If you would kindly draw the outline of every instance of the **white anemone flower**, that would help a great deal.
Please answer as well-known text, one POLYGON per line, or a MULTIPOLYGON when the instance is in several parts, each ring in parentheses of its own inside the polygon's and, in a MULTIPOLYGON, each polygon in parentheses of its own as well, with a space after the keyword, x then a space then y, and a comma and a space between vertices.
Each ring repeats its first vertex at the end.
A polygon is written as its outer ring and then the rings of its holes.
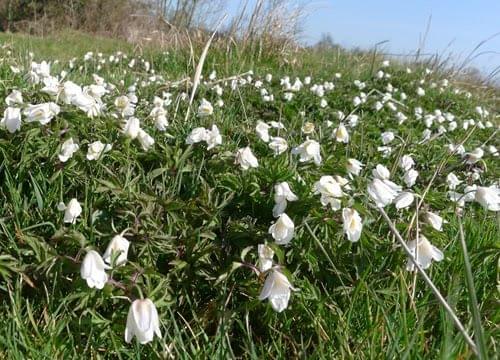
POLYGON ((341 206, 340 198, 344 196, 342 189, 341 184, 337 181, 331 176, 322 176, 319 181, 314 184, 314 194, 320 194, 321 196, 320 201, 323 206, 325 206, 329 204, 334 211, 339 210, 341 206))
POLYGON ((381 136, 383 144, 386 145, 390 143, 394 140, 395 136, 393 132, 389 131, 382 133, 381 136))
POLYGON ((275 205, 273 209, 273 216, 276 217, 280 216, 286 209, 288 201, 297 201, 298 199, 297 195, 294 194, 290 188, 289 184, 286 182, 282 182, 275 185, 274 188, 275 193, 274 196, 275 205))
POLYGON ((67 140, 62 144, 60 152, 58 156, 61 162, 65 162, 71 158, 75 152, 79 149, 79 145, 75 143, 74 144, 73 138, 70 138, 67 140))
POLYGON ((81 269, 80 268, 81 277, 86 280, 88 287, 93 288, 102 289, 108 280, 108 276, 105 270, 111 269, 104 262, 102 258, 99 253, 93 250, 87 251, 87 253, 82 262, 81 269))
POLYGON ((118 254, 116 261, 116 265, 123 265, 127 260, 128 252, 130 243, 124 236, 123 238, 123 233, 114 236, 110 242, 104 254, 103 253, 103 258, 105 262, 111 265, 114 254, 118 254))
POLYGON ((315 164, 319 166, 322 162, 322 158, 320 152, 320 145, 317 141, 313 140, 307 140, 297 147, 292 149, 292 154, 299 154, 299 162, 305 162, 313 160, 315 164))
POLYGON ((288 278, 277 269, 273 269, 268 275, 265 282, 262 290, 259 296, 259 300, 269 299, 270 302, 273 309, 278 312, 281 312, 287 308, 291 293, 291 290, 295 290, 289 281, 288 278))
POLYGON ((25 122, 38 122, 42 125, 48 124, 53 118, 55 116, 60 113, 60 108, 57 104, 53 102, 48 102, 50 103, 46 103, 34 105, 30 105, 24 110, 24 114, 26 117, 25 122))
POLYGON ((199 105, 197 114, 198 114, 199 117, 206 117, 212 115, 214 110, 212 105, 210 102, 203 98, 200 105, 199 105))
POLYGON ((140 126, 140 121, 138 118, 134 117, 129 117, 124 123, 122 130, 123 134, 131 139, 134 139, 138 137, 141 129, 140 126))
POLYGON ((218 145, 222 145, 222 137, 218 128, 215 124, 213 124, 211 130, 207 130, 205 140, 207 144, 207 150, 210 150, 218 145))
POLYGON ((257 168, 258 166, 258 161, 257 159, 252 152, 249 146, 238 150, 235 157, 235 163, 240 165, 243 170, 247 170, 252 167, 253 168, 257 168))
POLYGON ((202 127, 198 127, 193 129, 186 139, 186 144, 193 144, 208 140, 208 130, 202 127))
POLYGON ((349 134, 345 126, 341 123, 340 123, 338 127, 334 129, 333 133, 335 138, 337 142, 348 143, 349 141, 349 134))
POLYGON ((280 245, 285 245, 290 242, 294 235, 294 231, 295 227, 293 222, 286 213, 282 213, 279 217, 276 222, 269 227, 269 232, 272 236, 276 243, 280 245))
POLYGON ((403 209, 408 207, 412 204, 414 200, 414 196, 412 193, 408 192, 400 192, 393 201, 397 210, 403 209))
POLYGON ((272 268, 274 254, 274 250, 269 246, 264 244, 259 244, 258 247, 258 256, 259 258, 258 263, 259 271, 264 272, 272 268))
POLYGON ((143 129, 139 129, 138 136, 139 137, 137 137, 143 149, 143 150, 147 151, 153 146, 155 142, 153 138, 145 131, 143 129))
POLYGON ((125 334, 125 342, 130 343, 133 337, 136 336, 139 343, 144 344, 151 342, 155 335, 160 338, 162 337, 161 331, 159 325, 159 317, 155 304, 149 299, 137 299, 132 303, 128 313, 125 334))
POLYGON ((500 190, 496 185, 492 185, 488 187, 477 186, 474 199, 479 203, 486 209, 492 211, 500 211, 500 190))
POLYGON ((342 211, 343 225, 343 230, 346 235, 348 240, 352 242, 357 242, 361 235, 363 225, 362 220, 358 212, 354 209, 348 208, 344 208, 342 211))
POLYGON ((271 140, 268 145, 275 155, 279 155, 286 151, 288 149, 288 145, 287 141, 283 138, 279 137, 270 137, 271 140))
POLYGON ((392 183, 387 180, 383 180, 376 178, 368 185, 368 193, 375 202, 378 207, 384 207, 393 202, 398 194, 397 188, 390 185, 394 183, 392 183))
POLYGON ((456 188, 462 181, 453 173, 449 173, 447 176, 446 180, 449 188, 452 190, 456 189, 456 188))
POLYGON ((269 133, 268 133, 271 126, 266 123, 262 121, 258 121, 258 122, 255 129, 258 136, 261 140, 267 143, 270 140, 269 133))
POLYGON ((403 155, 399 160, 399 164, 400 168, 406 171, 410 170, 415 164, 415 163, 412 157, 408 155, 403 155))
POLYGON ((364 164, 359 161, 355 159, 351 158, 352 159, 348 159, 347 162, 346 168, 349 174, 356 176, 358 176, 364 166, 364 164))
POLYGON ((12 92, 5 98, 5 102, 7 106, 10 106, 23 104, 23 100, 22 93, 18 90, 12 90, 12 92))
POLYGON ((419 173, 415 170, 414 169, 410 169, 404 174, 404 178, 403 179, 407 187, 412 187, 415 183, 419 173))
MULTIPOLYGON (((424 269, 426 269, 430 267, 432 260, 437 261, 442 261, 444 258, 444 254, 436 247, 431 244, 425 236, 420 235, 418 245, 416 240, 411 241, 407 244, 412 254, 416 259, 417 263, 424 269)), ((412 259, 408 259, 406 269, 409 271, 415 271, 416 268, 411 260, 412 259)))
POLYGON ((432 212, 426 211, 423 216, 425 221, 425 222, 432 226, 434 229, 438 231, 442 231, 442 226, 444 221, 442 217, 432 212))
POLYGON ((68 203, 66 206, 63 202, 62 202, 58 204, 58 210, 66 212, 64 214, 64 223, 68 223, 75 224, 76 222, 77 217, 81 216, 82 208, 80 204, 76 198, 72 198, 68 203))
POLYGON ((0 121, 0 127, 5 128, 11 133, 13 133, 20 130, 22 121, 21 120, 21 111, 19 108, 11 107, 7 107, 4 112, 3 118, 0 121))
POLYGON ((386 180, 390 178, 390 172, 388 168, 381 164, 378 164, 375 169, 372 170, 372 175, 376 178, 382 180, 386 180))
POLYGON ((96 160, 100 158, 103 154, 111 150, 113 145, 109 144, 105 144, 100 141, 96 141, 88 145, 88 151, 86 156, 87 160, 96 160))

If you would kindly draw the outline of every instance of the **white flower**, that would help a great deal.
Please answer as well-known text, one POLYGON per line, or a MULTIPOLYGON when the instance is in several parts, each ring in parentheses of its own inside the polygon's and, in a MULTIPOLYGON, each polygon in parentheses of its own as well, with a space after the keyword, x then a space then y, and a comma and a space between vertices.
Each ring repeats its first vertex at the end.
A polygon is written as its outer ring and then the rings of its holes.
POLYGON ((414 196, 412 193, 408 192, 401 192, 401 193, 397 195, 395 199, 393 200, 395 205, 396 209, 403 209, 408 207, 412 204, 414 200, 414 196))
POLYGON ((415 164, 415 163, 412 157, 408 155, 403 155, 399 160, 399 166, 405 171, 407 171, 411 169, 415 164))
POLYGON ((19 105, 23 103, 22 93, 18 90, 12 90, 12 91, 5 99, 6 106, 19 105))
POLYGON ((264 272, 268 270, 272 267, 274 254, 274 250, 270 247, 267 245, 263 244, 259 244, 258 247, 258 255, 259 259, 258 261, 259 271, 264 272))
POLYGON ((349 174, 357 176, 359 175, 361 171, 364 166, 361 162, 355 159, 351 158, 352 159, 348 159, 346 167, 349 174))
POLYGON ((105 264, 101 256, 95 250, 89 250, 83 260, 80 271, 81 273, 81 277, 86 280, 88 287, 93 288, 102 289, 108 280, 108 274, 104 271, 111 268, 105 264))
POLYGON ((92 118, 100 115, 104 106, 101 100, 95 98, 90 95, 85 93, 82 93, 77 95, 72 98, 71 103, 87 114, 88 117, 92 118))
POLYGON ((198 108, 198 116, 203 117, 209 116, 213 114, 213 107, 210 102, 203 98, 198 108))
POLYGON ((257 125, 255 129, 258 136, 261 140, 267 143, 268 141, 269 143, 269 134, 268 132, 270 128, 270 125, 262 121, 258 121, 257 125))
POLYGON ((126 117, 134 115, 135 110, 135 106, 127 96, 123 95, 118 97, 117 97, 114 102, 115 107, 118 109, 123 117, 126 117))
POLYGON ((268 297, 272 307, 275 311, 280 312, 287 308, 290 297, 291 290, 295 290, 294 289, 289 281, 286 276, 276 269, 273 269, 268 275, 265 282, 262 290, 259 296, 259 300, 266 300, 268 297))
POLYGON ((65 103, 65 104, 69 104, 72 102, 73 98, 83 93, 81 87, 73 82, 69 81, 66 81, 62 86, 59 93, 59 99, 65 103))
POLYGON ((292 154, 300 154, 299 162, 305 162, 313 160, 316 165, 320 165, 322 160, 320 152, 320 145, 317 141, 313 140, 308 140, 292 150, 292 154))
POLYGON ((287 141, 283 138, 279 137, 271 137, 271 141, 270 141, 268 146, 272 149, 275 155, 278 155, 284 152, 288 149, 288 145, 287 141))
POLYGON ((333 133, 336 140, 338 142, 348 143, 349 141, 349 134, 345 126, 341 123, 340 123, 338 127, 339 128, 334 129, 333 133))
POLYGON ((475 200, 479 203, 486 209, 492 211, 500 211, 500 190, 496 185, 492 185, 487 187, 478 186, 475 193, 475 200))
POLYGON ((65 211, 64 216, 64 223, 68 223, 75 224, 76 222, 76 218, 81 215, 82 210, 81 206, 77 199, 73 197, 66 206, 63 202, 62 202, 58 204, 58 210, 63 211, 65 211))
POLYGON ((130 242, 125 238, 119 234, 114 236, 108 245, 107 249, 103 255, 103 258, 105 262, 111 265, 112 264, 112 260, 114 253, 118 253, 116 260, 116 265, 120 265, 124 264, 127 260, 128 253, 130 242))
POLYGON ((151 342, 155 334, 160 338, 162 337, 159 325, 159 319, 157 310, 153 302, 149 299, 137 299, 132 303, 128 313, 125 334, 125 342, 130 343, 133 337, 136 336, 139 343, 144 344, 151 342))
POLYGON ((411 169, 407 171, 404 176, 404 181, 407 186, 408 187, 412 187, 415 183, 419 173, 415 170, 413 169, 411 169))
POLYGON ((425 221, 426 222, 430 225, 436 230, 438 231, 442 231, 443 219, 442 217, 434 213, 428 211, 426 212, 425 212, 423 216, 425 221))
MULTIPOLYGON (((414 240, 409 242, 408 246, 414 258, 416 254, 416 261, 423 269, 427 269, 431 264, 432 260, 438 261, 438 262, 444 259, 443 253, 437 248, 430 243, 427 238, 422 235, 420 235, 419 241, 414 240)), ((409 271, 415 271, 416 269, 411 259, 408 259, 406 269, 409 271)))
POLYGON ((218 128, 214 123, 210 131, 206 130, 206 136, 205 140, 207 144, 207 150, 210 150, 216 146, 222 144, 222 137, 218 128))
POLYGON ((60 107, 56 104, 52 102, 48 102, 50 103, 46 103, 35 105, 30 105, 24 110, 24 114, 26 117, 26 122, 33 122, 38 121, 42 125, 49 123, 55 115, 56 116, 60 111, 60 107))
POLYGON ((138 137, 141 129, 140 126, 140 121, 138 118, 134 117, 129 117, 125 122, 122 129, 123 134, 128 137, 132 139, 134 139, 138 137))
POLYGON ((327 102, 323 97, 320 102, 320 107, 322 108, 326 108, 324 107, 328 106, 328 103, 327 102))
POLYGON ((72 157, 75 152, 79 149, 79 145, 75 143, 74 142, 72 138, 70 138, 63 143, 61 147, 61 150, 58 156, 61 162, 65 162, 72 157))
POLYGON ((384 207, 389 204, 392 203, 395 198, 398 194, 397 188, 391 186, 391 182, 387 180, 383 180, 376 178, 368 185, 367 190, 370 196, 375 202, 378 207, 384 207))
POLYGON ((343 225, 343 230, 347 237, 349 241, 353 242, 357 242, 361 235, 363 225, 362 220, 358 212, 354 209, 348 208, 344 208, 342 211, 343 225))
POLYGON ((275 185, 274 188, 275 193, 274 196, 275 205, 273 209, 273 216, 276 217, 280 216, 285 210, 287 206, 287 201, 295 201, 299 199, 291 190, 287 182, 282 182, 275 185))
POLYGON ((145 131, 143 129, 139 129, 138 135, 138 139, 143 149, 143 150, 147 151, 153 146, 155 142, 153 138, 145 131))
POLYGON ((88 145, 88 151, 86 157, 89 160, 96 160, 100 158, 102 154, 111 150, 112 146, 111 144, 104 144, 100 141, 96 141, 88 145))
POLYGON ((340 183, 335 180, 332 176, 322 176, 319 181, 314 184, 314 194, 321 194, 320 202, 323 206, 330 205, 334 211, 339 210, 341 206, 340 198, 344 195, 340 183))
POLYGON ((240 165, 243 170, 247 170, 251 167, 256 168, 258 167, 258 161, 257 159, 252 152, 249 146, 244 148, 242 148, 237 151, 235 159, 235 163, 240 165))
POLYGON ((209 135, 208 134, 208 130, 202 127, 198 127, 193 129, 186 139, 186 144, 193 144, 207 140, 209 135))
POLYGON ((446 180, 449 188, 453 190, 459 185, 462 181, 458 179, 458 177, 453 173, 449 173, 447 176, 446 180))
POLYGON ((424 96, 425 94, 425 90, 423 88, 419 87, 417 89, 417 95, 420 96, 424 96))
POLYGON ((381 134, 382 141, 384 145, 386 145, 393 141, 395 137, 394 133, 389 131, 381 134))
POLYGON ((465 153, 464 155, 465 159, 468 164, 473 164, 477 162, 483 157, 484 153, 484 151, 480 148, 478 147, 471 152, 469 153, 465 153))
POLYGON ((291 220, 286 213, 282 213, 279 217, 276 222, 269 227, 269 232, 275 240, 277 244, 281 245, 285 245, 290 242, 294 235, 294 224, 292 220, 291 220))
POLYGON ((0 121, 0 127, 5 128, 11 133, 13 133, 20 130, 21 124, 21 112, 19 108, 9 107, 7 107, 4 112, 4 116, 3 117, 0 121))
POLYGON ((310 134, 314 132, 315 128, 314 124, 311 122, 308 122, 304 123, 301 129, 301 131, 305 134, 310 134))
POLYGON ((390 178, 390 172, 387 167, 383 166, 385 165, 378 164, 375 169, 372 170, 372 175, 376 178, 381 180, 385 180, 390 178))

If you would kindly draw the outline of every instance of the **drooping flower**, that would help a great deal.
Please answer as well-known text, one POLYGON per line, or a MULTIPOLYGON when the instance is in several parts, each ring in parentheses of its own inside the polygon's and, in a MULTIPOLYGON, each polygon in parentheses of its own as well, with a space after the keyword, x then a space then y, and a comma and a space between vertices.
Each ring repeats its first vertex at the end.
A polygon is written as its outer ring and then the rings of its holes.
POLYGON ((358 212, 355 209, 347 208, 342 209, 343 227, 344 232, 347 236, 347 239, 352 242, 357 242, 361 235, 363 225, 362 220, 358 212))
POLYGON ((278 155, 284 152, 288 149, 288 145, 287 141, 283 138, 279 137, 270 137, 271 140, 268 145, 273 151, 275 155, 278 155))
POLYGON ((197 113, 199 117, 205 117, 209 116, 213 114, 213 107, 211 103, 205 99, 203 98, 198 108, 198 113, 197 113))
POLYGON ((103 258, 105 262, 111 265, 113 256, 117 253, 119 254, 116 260, 116 265, 120 265, 124 264, 127 260, 128 253, 130 242, 121 234, 119 234, 114 236, 108 245, 107 249, 103 255, 103 258))
POLYGON ((388 132, 383 132, 381 135, 382 141, 384 145, 386 145, 393 141, 395 137, 394 133, 390 131, 386 131, 388 132))
POLYGON ((153 146, 155 142, 153 138, 145 131, 143 129, 139 129, 138 136, 139 137, 137 137, 143 149, 143 150, 147 151, 153 146))
POLYGON ((294 231, 295 227, 293 222, 286 213, 282 213, 276 222, 269 227, 269 232, 275 240, 277 244, 281 245, 285 245, 290 242, 294 235, 294 231))
POLYGON ((38 121, 42 126, 48 124, 53 118, 55 116, 60 113, 60 107, 56 104, 52 102, 48 102, 50 103, 46 103, 35 105, 30 105, 24 110, 24 114, 26 117, 25 122, 33 122, 38 121))
POLYGON ((244 148, 242 148, 237 151, 235 159, 235 163, 240 165, 243 170, 247 170, 251 167, 256 168, 258 167, 258 161, 257 159, 252 152, 249 146, 244 148))
POLYGON ((375 202, 378 207, 384 207, 393 202, 393 201, 398 194, 398 192, 396 188, 387 183, 387 180, 381 180, 375 177, 368 186, 368 193, 375 202))
POLYGON ((259 296, 259 300, 269 299, 272 307, 275 311, 280 312, 287 308, 291 293, 291 290, 295 290, 292 286, 287 277, 283 274, 277 269, 272 269, 274 270, 270 271, 267 277, 262 290, 259 296))
POLYGON ((315 194, 321 194, 320 200, 322 205, 325 206, 329 204, 334 211, 339 210, 341 206, 341 202, 340 199, 344 194, 341 187, 341 184, 335 180, 332 176, 322 176, 319 181, 316 182, 313 189, 315 194))
POLYGON ((295 201, 299 199, 291 190, 287 182, 282 182, 275 185, 274 188, 275 193, 274 196, 275 205, 273 209, 273 216, 276 217, 280 216, 286 209, 287 205, 287 201, 295 201))
POLYGON ((62 202, 58 204, 58 210, 63 211, 65 211, 64 216, 64 222, 67 223, 75 224, 76 222, 76 218, 81 215, 82 210, 81 206, 77 199, 73 197, 66 206, 63 202, 62 202))
POLYGON ((456 189, 456 188, 462 181, 458 179, 458 177, 453 173, 449 173, 447 176, 446 180, 447 180, 448 187, 452 190, 456 189))
POLYGON ((378 164, 375 169, 372 170, 372 175, 376 178, 382 180, 386 180, 390 178, 390 172, 387 167, 383 166, 385 165, 378 164))
POLYGON ((259 271, 264 272, 272 268, 274 254, 274 250, 269 246, 264 244, 259 244, 258 247, 258 255, 259 259, 258 263, 259 271))
POLYGON ((205 140, 207 144, 207 150, 210 150, 216 146, 222 144, 222 137, 218 128, 215 124, 213 124, 211 130, 206 132, 206 136, 205 140))
POLYGON ((464 156, 466 163, 471 164, 473 164, 479 161, 484 155, 484 151, 480 148, 478 147, 471 152, 469 153, 465 153, 464 156))
POLYGON ((352 158, 347 160, 346 168, 349 174, 356 176, 358 176, 364 166, 364 164, 359 161, 355 159, 352 158))
POLYGON ((86 157, 89 160, 96 160, 100 158, 104 153, 110 151, 113 145, 109 144, 105 144, 100 141, 96 141, 88 145, 88 151, 86 157))
POLYGON ((442 231, 443 219, 441 216, 432 212, 426 211, 423 216, 424 220, 436 230, 438 231, 442 231))
POLYGON ((134 139, 138 137, 141 129, 140 125, 140 121, 138 118, 134 117, 129 117, 124 123, 122 130, 123 134, 131 139, 134 139))
POLYGON ((139 343, 144 344, 151 342, 153 340, 155 333, 160 339, 162 336, 159 324, 159 319, 156 307, 150 299, 137 299, 132 304, 128 313, 125 334, 125 342, 130 343, 133 337, 136 336, 139 343))
MULTIPOLYGON (((436 261, 440 261, 444 259, 444 254, 436 247, 431 244, 425 236, 420 235, 418 245, 416 240, 413 240, 408 243, 408 246, 412 254, 416 259, 417 263, 424 269, 428 269, 431 264, 432 260, 436 261)), ((412 259, 408 259, 406 269, 409 271, 415 271, 416 268, 411 260, 412 259)))
POLYGON ((21 126, 21 112, 19 108, 9 107, 7 107, 4 112, 3 118, 0 121, 0 127, 5 128, 11 133, 13 133, 20 130, 21 126))
POLYGON ((349 141, 349 134, 345 126, 341 123, 340 123, 338 127, 334 129, 333 133, 335 138, 337 142, 348 143, 349 141))
POLYGON ((186 139, 186 144, 194 144, 199 142, 206 141, 208 137, 208 130, 203 127, 198 127, 193 129, 186 139))
POLYGON ((407 171, 411 169, 415 164, 415 163, 412 157, 408 155, 403 155, 399 160, 399 166, 405 171, 407 171))
POLYGON ((394 202, 396 209, 403 209, 408 207, 412 204, 414 200, 414 196, 412 193, 408 192, 401 192, 395 197, 394 202))
POLYGON ((292 149, 292 154, 299 154, 299 162, 305 162, 313 160, 316 165, 320 165, 322 160, 320 152, 320 145, 317 141, 313 140, 307 140, 299 146, 292 149))
POLYGON ((258 122, 255 129, 258 136, 261 140, 267 143, 267 141, 268 143, 270 138, 269 135, 269 130, 271 126, 266 123, 262 121, 258 121, 258 122))
POLYGON ((108 280, 108 276, 105 270, 110 269, 110 267, 104 263, 102 258, 99 253, 93 250, 89 250, 83 260, 80 271, 81 273, 81 277, 86 280, 88 287, 93 288, 102 289, 108 280))
POLYGON ((500 190, 496 185, 492 185, 488 187, 477 186, 475 194, 475 200, 479 203, 486 209, 492 211, 500 211, 500 190))
POLYGON ((58 156, 61 162, 65 162, 71 158, 75 152, 79 149, 79 145, 75 143, 74 144, 73 138, 70 138, 67 140, 62 144, 60 152, 58 156))
POLYGON ((415 183, 419 173, 415 170, 413 169, 409 169, 405 174, 403 179, 407 187, 412 187, 415 183))
POLYGON ((10 106, 23 104, 23 100, 22 93, 18 90, 12 90, 12 91, 5 99, 5 101, 6 105, 10 107, 10 106))

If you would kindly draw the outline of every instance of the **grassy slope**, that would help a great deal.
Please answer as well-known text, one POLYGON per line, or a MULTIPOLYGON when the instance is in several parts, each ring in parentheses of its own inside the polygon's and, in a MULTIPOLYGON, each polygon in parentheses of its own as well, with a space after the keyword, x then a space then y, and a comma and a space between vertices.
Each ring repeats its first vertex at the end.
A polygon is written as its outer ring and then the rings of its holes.
MULTIPOLYGON (((422 281, 417 282, 416 302, 411 301, 408 289, 413 277, 403 269, 405 260, 385 226, 371 210, 359 208, 365 218, 378 220, 365 226, 365 233, 359 245, 346 242, 340 234, 338 214, 325 216, 307 187, 294 180, 296 164, 288 155, 275 159, 262 157, 261 167, 245 176, 231 170, 233 158, 224 152, 251 143, 258 155, 267 153, 266 145, 258 145, 253 129, 256 120, 284 118, 292 131, 288 142, 300 143, 301 109, 317 124, 334 117, 326 110, 318 110, 317 99, 303 93, 290 105, 263 105, 254 91, 226 94, 224 111, 216 112, 215 119, 227 141, 216 157, 199 147, 187 148, 182 142, 192 127, 210 125, 204 120, 193 117, 190 126, 184 126, 182 108, 169 130, 175 139, 163 138, 156 132, 156 151, 147 153, 120 138, 112 121, 95 124, 76 110, 65 114, 50 130, 56 132, 70 122, 72 135, 83 143, 94 139, 113 140, 116 147, 101 164, 71 161, 63 170, 54 165, 60 140, 34 126, 12 137, 0 135, 0 204, 0 240, 4 257, 0 258, 1 284, 0 356, 14 358, 78 358, 84 352, 86 357, 121 358, 159 357, 169 344, 175 344, 176 358, 215 358, 243 355, 250 358, 321 358, 344 357, 369 358, 452 358, 472 356, 461 337, 422 281), (125 345, 122 339, 127 303, 110 295, 120 295, 119 290, 89 291, 79 278, 77 266, 61 256, 76 254, 83 244, 91 244, 103 250, 112 234, 111 219, 117 230, 133 226, 134 257, 149 273, 148 282, 140 285, 154 298, 162 317, 165 341, 146 346, 125 345), (264 241, 270 218, 272 184, 288 178, 303 202, 289 205, 295 219, 307 219, 307 225, 298 226, 293 250, 280 254, 300 291, 292 295, 290 308, 280 314, 256 300, 260 284, 246 269, 239 269, 226 280, 214 287, 218 269, 229 269, 237 251, 264 241), (84 206, 83 220, 63 234, 60 214, 55 209, 59 201, 77 193, 84 206), (104 215, 92 223, 92 212, 98 208, 104 215), (249 214, 259 221, 255 224, 244 215, 249 214)), ((207 58, 206 69, 216 68, 221 76, 253 69, 259 76, 271 71, 276 77, 285 74, 330 79, 336 70, 344 74, 342 85, 327 97, 331 108, 350 111, 350 100, 357 93, 349 80, 368 80, 373 64, 369 56, 297 54, 298 64, 293 66, 276 59, 260 59, 233 51, 230 55, 215 51, 207 58)), ((498 300, 495 288, 499 233, 497 217, 476 207, 468 207, 465 228, 489 350, 494 353, 498 336, 498 300)), ((456 221, 450 208, 443 205, 445 186, 441 178, 429 194, 427 202, 451 220, 442 233, 431 231, 433 243, 445 250, 446 260, 431 267, 430 274, 472 332, 472 327, 456 221)), ((373 113, 362 113, 362 127, 348 147, 330 145, 321 170, 309 165, 299 167, 308 185, 324 174, 340 174, 347 156, 355 156, 367 165, 381 161, 376 151, 380 130, 395 126, 387 112, 373 113)), ((55 58, 65 60, 92 51, 128 50, 126 44, 69 33, 55 39, 40 39, 0 34, 0 42, 11 41, 16 49, 34 51, 37 60, 55 58)), ((193 73, 188 54, 176 53, 161 56, 147 49, 144 54, 167 79, 179 79, 193 73)), ((414 154, 422 177, 416 190, 421 192, 432 174, 432 167, 442 158, 443 141, 437 141, 424 148, 411 145, 405 151, 414 154)), ((448 109, 469 117, 478 101, 437 91, 425 99, 425 109, 448 109)), ((408 83, 416 77, 394 69, 393 85, 412 92, 408 83)), ((422 128, 409 126, 397 131, 412 144, 419 138, 422 128)), ((0 99, 22 79, 6 79, 0 72, 0 99)), ((112 83, 122 78, 118 72, 104 70, 99 73, 112 83)), ((490 133, 480 131, 466 148, 478 146, 490 133)), ((498 161, 486 160, 491 179, 498 176, 498 161)), ((91 70, 82 74, 75 72, 71 79, 88 83, 91 70)), ((140 98, 151 99, 155 89, 140 90, 140 98)), ((461 169, 461 163, 455 160, 446 169, 461 169)), ((365 187, 366 179, 358 178, 359 189, 365 187)), ((200 94, 214 99, 203 87, 200 94)), ((130 275, 125 268, 119 277, 130 275)), ((489 94, 476 94, 487 100, 489 94)))

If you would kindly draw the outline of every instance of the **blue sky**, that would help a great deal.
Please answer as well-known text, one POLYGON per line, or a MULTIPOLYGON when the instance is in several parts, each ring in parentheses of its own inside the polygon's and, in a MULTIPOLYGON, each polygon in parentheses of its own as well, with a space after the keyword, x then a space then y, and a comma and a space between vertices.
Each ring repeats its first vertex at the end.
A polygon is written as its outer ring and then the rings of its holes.
MULTIPOLYGON (((309 14, 304 23, 302 41, 308 44, 314 43, 320 39, 322 33, 330 33, 336 43, 348 48, 355 47, 369 48, 381 41, 388 40, 383 49, 388 52, 407 54, 416 50, 419 45, 419 39, 424 35, 430 15, 432 18, 424 49, 425 52, 442 54, 452 52, 458 58, 464 58, 482 41, 500 31, 500 0, 311 0, 295 0, 300 3, 308 2, 309 14)), ((483 55, 476 59, 473 64, 485 73, 490 71, 500 64, 500 35, 484 45, 481 50, 499 53, 483 55)), ((241 0, 228 0, 230 13, 236 10, 241 0)))
MULTIPOLYGON (((416 50, 419 45, 419 39, 424 35, 429 18, 431 16, 430 27, 423 51, 442 54, 451 51, 458 57, 463 58, 483 40, 500 32, 500 0, 379 0, 375 1, 361 0, 318 0, 309 6, 310 13, 304 25, 303 42, 314 43, 320 38, 322 33, 330 33, 335 42, 347 47, 359 46, 368 49, 378 42, 388 40, 384 47, 387 52, 406 53, 416 50)), ((492 51, 498 53, 482 55, 474 61, 474 65, 484 72, 492 70, 500 64, 500 34, 480 48, 485 51, 492 51)))

